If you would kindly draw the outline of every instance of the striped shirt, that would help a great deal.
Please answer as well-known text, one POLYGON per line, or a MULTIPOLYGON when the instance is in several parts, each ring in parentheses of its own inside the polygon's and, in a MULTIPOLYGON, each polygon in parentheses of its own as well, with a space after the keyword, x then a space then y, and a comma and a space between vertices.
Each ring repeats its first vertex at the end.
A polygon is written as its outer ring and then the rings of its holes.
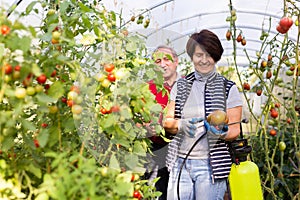
MULTIPOLYGON (((226 110, 226 100, 228 96, 229 92, 231 88, 235 83, 226 79, 226 78, 217 73, 213 73, 207 80, 205 87, 205 95, 204 99, 205 109, 205 115, 206 117, 212 112, 217 109, 226 110)), ((220 139, 211 134, 207 134, 208 141, 210 162, 214 179, 218 179, 227 178, 232 164, 230 155, 225 141, 220 139)), ((192 86, 195 79, 195 73, 193 72, 184 78, 179 80, 177 84, 177 95, 175 101, 175 118, 180 119, 182 115, 182 110, 188 98, 191 91, 192 86)), ((177 158, 178 154, 178 149, 182 143, 183 135, 182 133, 178 133, 170 143, 169 146, 167 158, 167 166, 170 171, 177 158)))

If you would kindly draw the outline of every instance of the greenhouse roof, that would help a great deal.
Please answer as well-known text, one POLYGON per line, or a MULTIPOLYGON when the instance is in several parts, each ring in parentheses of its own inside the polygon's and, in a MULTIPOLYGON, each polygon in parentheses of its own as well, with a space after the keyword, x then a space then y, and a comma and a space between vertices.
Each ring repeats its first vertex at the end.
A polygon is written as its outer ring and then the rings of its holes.
MULTIPOLYGON (((194 0, 142 0, 138 1, 128 0, 102 0, 101 2, 107 10, 113 10, 117 13, 122 13, 123 20, 120 26, 125 26, 132 32, 137 32, 146 37, 146 44, 149 49, 153 49, 160 44, 167 44, 174 47, 180 55, 185 56, 185 46, 188 36, 194 32, 204 29, 209 29, 216 33, 220 38, 225 50, 223 58, 220 62, 227 63, 233 52, 233 46, 232 41, 227 41, 225 35, 230 26, 230 22, 226 20, 230 15, 230 1, 210 0, 211 1, 202 0, 198 1, 194 0), (131 16, 137 16, 143 15, 145 19, 150 19, 149 27, 144 29, 143 25, 130 21, 131 16)), ((261 36, 263 32, 269 32, 269 38, 278 37, 276 38, 282 41, 285 35, 277 32, 276 27, 279 21, 284 14, 284 0, 266 0, 254 1, 250 0, 236 1, 232 0, 231 5, 236 11, 237 18, 235 22, 237 33, 241 32, 247 42, 245 46, 239 44, 235 47, 239 65, 242 66, 248 63, 247 56, 252 59, 255 59, 257 54, 260 50, 262 41, 261 36)), ((22 1, 18 0, 14 2, 10 0, 2 0, 4 5, 9 8, 14 3, 19 4, 14 12, 22 12, 31 1, 22 1)), ((296 26, 292 26, 288 33, 288 38, 296 42, 298 35, 298 30, 296 26)), ((32 24, 35 20, 38 24, 39 16, 31 16, 32 18, 27 20, 32 24)), ((300 2, 296 1, 294 5, 300 8, 300 2)), ((293 17, 294 22, 297 19, 293 17)), ((269 53, 266 50, 265 54, 269 53)))

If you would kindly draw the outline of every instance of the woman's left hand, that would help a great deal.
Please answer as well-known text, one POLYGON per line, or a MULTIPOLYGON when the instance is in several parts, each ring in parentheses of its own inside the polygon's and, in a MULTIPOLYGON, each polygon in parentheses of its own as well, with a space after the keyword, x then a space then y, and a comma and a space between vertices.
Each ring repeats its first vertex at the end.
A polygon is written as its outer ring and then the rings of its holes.
POLYGON ((209 131, 214 134, 216 135, 225 136, 226 136, 226 135, 228 131, 228 125, 226 124, 223 125, 221 129, 220 127, 220 129, 210 124, 205 120, 204 122, 204 126, 205 126, 207 132, 209 132, 209 131))

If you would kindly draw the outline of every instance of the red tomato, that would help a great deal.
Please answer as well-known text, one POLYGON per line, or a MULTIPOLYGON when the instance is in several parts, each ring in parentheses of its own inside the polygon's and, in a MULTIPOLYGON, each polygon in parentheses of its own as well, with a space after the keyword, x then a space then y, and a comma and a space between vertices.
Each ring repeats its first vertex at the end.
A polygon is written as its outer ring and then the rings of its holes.
POLYGON ((110 112, 108 110, 103 107, 100 109, 100 112, 103 114, 108 114, 110 112))
POLYGON ((11 74, 13 71, 13 69, 11 65, 10 64, 6 64, 5 67, 5 74, 11 74))
POLYGON ((47 123, 43 123, 40 125, 44 128, 45 128, 49 125, 47 123))
POLYGON ((261 97, 262 91, 261 89, 257 89, 256 93, 259 97, 260 95, 261 97))
POLYGON ((109 73, 107 77, 107 78, 110 82, 114 82, 116 79, 115 75, 113 73, 109 73))
POLYGON ((293 24, 293 20, 289 17, 285 17, 281 18, 281 19, 279 23, 279 24, 282 28, 282 29, 287 31, 293 24))
POLYGON ((286 30, 285 30, 279 25, 277 25, 276 29, 279 33, 284 34, 288 31, 286 30))
POLYGON ((236 42, 241 42, 242 40, 243 39, 241 34, 239 34, 236 39, 238 41, 236 42))
POLYGON ((136 190, 135 190, 133 194, 133 197, 136 198, 141 199, 141 197, 142 197, 140 192, 136 190))
POLYGON ((278 116, 278 112, 276 110, 272 110, 271 113, 271 117, 273 118, 277 118, 278 116))
POLYGON ((246 44, 246 39, 244 37, 241 42, 241 43, 244 47, 246 44))
POLYGON ((250 84, 246 82, 243 84, 244 91, 245 90, 250 90, 250 84))
POLYGON ((40 144, 39 146, 39 141, 36 139, 34 139, 34 144, 36 148, 39 148, 40 144))
POLYGON ((50 87, 50 84, 46 84, 45 86, 44 84, 44 87, 47 91, 50 87))
POLYGON ((14 68, 15 71, 20 71, 21 70, 21 66, 20 65, 16 65, 14 68))
POLYGON ((63 103, 67 103, 67 98, 63 97, 62 96, 61 100, 63 103))
POLYGON ((115 67, 114 64, 105 64, 104 67, 105 71, 108 72, 112 72, 113 71, 115 67))
POLYGON ((71 107, 74 105, 74 101, 72 100, 67 100, 67 104, 70 108, 71 107))
POLYGON ((43 75, 38 76, 36 80, 37 80, 39 84, 44 84, 46 82, 47 78, 45 74, 41 74, 43 75))
POLYGON ((55 77, 57 73, 56 69, 55 71, 54 69, 52 73, 51 72, 51 77, 55 77))
POLYGON ((271 136, 275 136, 277 133, 277 131, 273 129, 271 129, 269 133, 271 136))
POLYGON ((270 79, 272 76, 272 72, 271 71, 267 71, 266 76, 267 79, 270 79))
POLYGON ((226 33, 226 39, 229 40, 231 39, 231 35, 232 35, 230 30, 229 29, 226 33))
POLYGON ((4 35, 5 35, 9 34, 10 30, 10 28, 6 25, 2 25, 0 29, 1 30, 1 34, 4 35))

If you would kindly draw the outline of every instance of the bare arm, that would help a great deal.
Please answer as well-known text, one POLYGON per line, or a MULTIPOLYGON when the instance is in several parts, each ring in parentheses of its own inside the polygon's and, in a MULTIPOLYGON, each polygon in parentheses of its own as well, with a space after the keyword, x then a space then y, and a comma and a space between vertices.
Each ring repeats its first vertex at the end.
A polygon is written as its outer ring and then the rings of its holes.
POLYGON ((166 131, 172 134, 177 134, 178 130, 178 120, 176 120, 174 115, 175 111, 175 101, 170 101, 166 108, 167 113, 166 114, 164 117, 163 123, 163 127, 164 127, 166 131))
MULTIPOLYGON (((236 107, 227 109, 227 115, 229 119, 229 121, 228 123, 240 122, 242 117, 242 106, 240 106, 236 107)), ((238 124, 229 125, 229 129, 227 134, 225 138, 225 140, 232 140, 236 139, 239 135, 241 130, 240 129, 240 123, 236 123, 238 124)))

